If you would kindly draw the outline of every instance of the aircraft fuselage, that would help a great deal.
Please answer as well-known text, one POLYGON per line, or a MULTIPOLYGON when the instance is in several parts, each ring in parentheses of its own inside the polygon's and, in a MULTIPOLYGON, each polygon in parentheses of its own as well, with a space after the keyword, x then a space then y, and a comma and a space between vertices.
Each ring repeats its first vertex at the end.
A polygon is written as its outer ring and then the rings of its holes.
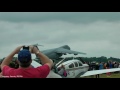
POLYGON ((42 51, 42 53, 49 57, 51 59, 57 59, 63 55, 62 53, 57 53, 51 50, 50 51, 48 50, 44 50, 46 51, 42 51), (52 53, 51 54, 51 52, 52 52, 52 53))
POLYGON ((65 78, 76 78, 81 77, 79 76, 88 71, 89 67, 87 64, 83 64, 81 61, 77 60, 69 60, 71 61, 67 61, 59 65, 58 68, 62 65, 66 66, 65 67, 65 69, 67 73, 67 77, 65 78))

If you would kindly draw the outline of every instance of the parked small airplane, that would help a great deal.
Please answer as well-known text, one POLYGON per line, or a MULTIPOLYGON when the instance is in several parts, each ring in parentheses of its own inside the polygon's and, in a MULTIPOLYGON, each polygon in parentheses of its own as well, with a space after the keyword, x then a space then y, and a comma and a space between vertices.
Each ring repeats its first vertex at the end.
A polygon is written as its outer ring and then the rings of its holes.
POLYGON ((67 73, 66 79, 67 78, 76 78, 80 77, 80 74, 81 76, 84 72, 88 71, 89 67, 89 65, 82 63, 80 60, 76 59, 73 57, 73 59, 68 61, 66 61, 58 65, 56 65, 58 69, 59 68, 60 68, 63 64, 65 69, 67 73))

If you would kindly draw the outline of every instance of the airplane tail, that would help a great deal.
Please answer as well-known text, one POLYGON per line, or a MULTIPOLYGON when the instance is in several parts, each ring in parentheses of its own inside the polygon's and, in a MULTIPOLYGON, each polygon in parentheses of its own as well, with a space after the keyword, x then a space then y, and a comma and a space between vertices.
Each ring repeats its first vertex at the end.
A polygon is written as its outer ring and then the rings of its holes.
POLYGON ((64 48, 70 50, 70 47, 67 45, 63 45, 65 46, 61 46, 61 48, 64 48))

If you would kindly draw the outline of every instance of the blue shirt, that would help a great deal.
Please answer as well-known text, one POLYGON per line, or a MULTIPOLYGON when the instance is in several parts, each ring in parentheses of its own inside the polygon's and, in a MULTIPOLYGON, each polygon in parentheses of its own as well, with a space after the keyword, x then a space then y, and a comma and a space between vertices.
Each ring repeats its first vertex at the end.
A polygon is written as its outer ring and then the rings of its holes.
POLYGON ((103 69, 103 64, 99 64, 99 70, 102 69, 103 69))
POLYGON ((110 62, 109 67, 110 68, 112 68, 112 64, 110 62))

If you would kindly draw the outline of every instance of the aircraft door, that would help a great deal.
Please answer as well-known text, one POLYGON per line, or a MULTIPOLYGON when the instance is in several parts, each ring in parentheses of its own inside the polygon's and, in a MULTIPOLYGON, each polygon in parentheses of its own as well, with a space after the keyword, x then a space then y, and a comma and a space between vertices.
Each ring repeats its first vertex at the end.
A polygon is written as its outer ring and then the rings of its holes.
POLYGON ((75 77, 74 64, 72 63, 68 66, 69 68, 67 71, 67 77, 70 78, 74 78, 75 77))
POLYGON ((74 72, 75 72, 75 76, 76 76, 81 72, 80 68, 81 69, 79 66, 79 64, 76 60, 76 62, 74 62, 75 67, 74 72))
POLYGON ((83 64, 80 62, 78 62, 80 69, 80 73, 85 71, 84 68, 83 64))

